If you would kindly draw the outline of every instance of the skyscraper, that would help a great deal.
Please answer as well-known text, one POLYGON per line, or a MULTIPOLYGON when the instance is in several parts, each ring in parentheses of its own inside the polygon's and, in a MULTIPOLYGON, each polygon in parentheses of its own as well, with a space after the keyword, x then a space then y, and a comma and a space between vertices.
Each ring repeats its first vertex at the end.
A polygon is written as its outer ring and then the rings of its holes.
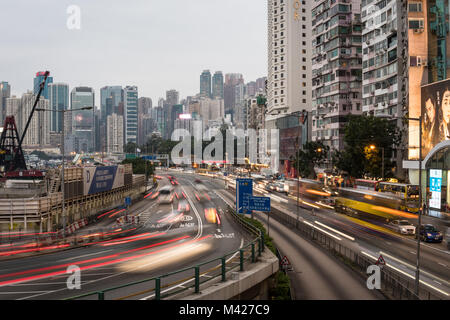
POLYGON ((212 93, 211 88, 211 74, 209 70, 204 70, 200 77, 200 94, 206 97, 211 97, 212 93))
POLYGON ((268 89, 267 94, 268 112, 272 115, 281 115, 304 110, 311 110, 311 11, 312 1, 288 0, 284 1, 272 0, 268 0, 268 89))
POLYGON ((131 143, 129 142, 137 144, 138 132, 138 86, 127 86, 124 90, 124 123, 125 121, 124 144, 131 143))
POLYGON ((217 71, 214 75, 212 81, 212 98, 216 98, 223 99, 224 97, 224 79, 223 75, 221 71, 217 71))
POLYGON ((123 127, 123 116, 117 115, 115 112, 107 117, 107 147, 106 149, 108 153, 123 153, 124 146, 123 127))
POLYGON ((100 104, 102 121, 106 123, 106 119, 108 115, 110 115, 114 113, 118 113, 119 104, 123 101, 124 97, 122 87, 120 86, 106 86, 100 89, 100 104))
MULTIPOLYGON (((20 135, 22 133, 21 132, 19 128, 22 128, 21 121, 22 121, 21 112, 22 107, 21 102, 21 98, 16 98, 18 97, 14 96, 6 99, 5 116, 14 116, 16 124, 18 128, 19 132, 20 135)), ((0 126, 4 126, 2 122, 0 126)))
POLYGON ((350 114, 361 114, 362 92, 362 43, 361 0, 354 0, 348 3, 336 2, 330 4, 325 0, 315 1, 312 10, 312 31, 315 36, 312 41, 313 49, 312 63, 313 67, 313 100, 312 104, 313 108, 312 141, 321 141, 332 149, 341 150, 344 146, 344 128, 350 114), (330 34, 335 35, 330 38, 330 34))
MULTIPOLYGON (((37 95, 40 89, 40 85, 44 79, 45 77, 45 72, 37 72, 33 83, 33 92, 36 96, 37 95)), ((49 99, 48 85, 52 83, 53 83, 53 77, 50 76, 49 75, 45 84, 43 92, 41 93, 41 97, 47 99, 49 99)))
POLYGON ((75 87, 71 93, 71 110, 87 107, 92 107, 92 110, 83 110, 71 112, 72 116, 72 134, 78 142, 78 147, 74 151, 80 153, 82 152, 87 153, 94 151, 95 143, 94 135, 95 133, 94 117, 95 109, 95 94, 93 89, 89 87, 75 87))
MULTIPOLYGON (((23 141, 23 145, 37 147, 45 146, 50 144, 50 133, 49 126, 50 122, 49 119, 50 115, 49 112, 35 112, 31 120, 27 131, 23 141)), ((20 125, 19 134, 23 134, 23 131, 33 108, 34 103, 37 96, 30 91, 22 96, 20 115, 21 120, 19 121, 20 125)), ((49 100, 41 98, 36 108, 49 109, 49 100)))
POLYGON ((5 117, 6 117, 6 102, 9 97, 10 99, 11 89, 11 88, 8 82, 0 82, 0 127, 3 126, 5 117))
POLYGON ((141 145, 145 143, 146 141, 146 135, 144 131, 144 127, 143 122, 146 115, 150 115, 152 107, 152 102, 151 98, 145 97, 140 97, 138 100, 138 144, 141 145))
POLYGON ((171 106, 173 106, 179 104, 179 92, 173 89, 166 92, 166 103, 171 106))
POLYGON ((55 111, 50 113, 50 131, 60 133, 62 133, 63 123, 63 117, 62 113, 57 111, 69 110, 69 85, 62 83, 52 83, 48 85, 49 93, 49 97, 50 109, 55 111))
POLYGON ((235 93, 236 95, 236 88, 235 88, 237 85, 244 84, 244 80, 242 74, 236 73, 232 73, 230 74, 225 74, 224 93, 224 101, 225 113, 227 114, 231 114, 234 122, 234 113, 236 98, 235 93))

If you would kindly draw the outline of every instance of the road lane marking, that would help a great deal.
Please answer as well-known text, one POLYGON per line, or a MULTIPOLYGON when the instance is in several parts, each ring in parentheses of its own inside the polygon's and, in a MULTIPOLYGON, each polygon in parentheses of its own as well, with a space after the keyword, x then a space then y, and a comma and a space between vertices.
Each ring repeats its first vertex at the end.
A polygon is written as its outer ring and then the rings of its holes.
POLYGON ((328 226, 317 221, 315 221, 315 223, 330 230, 331 231, 332 231, 352 241, 356 241, 354 240, 356 239, 339 231, 328 226))
POLYGON ((324 233, 340 241, 342 241, 342 239, 322 229, 306 221, 301 221, 304 223, 324 233))
MULTIPOLYGON (((424 281, 419 279, 419 282, 441 293, 445 295, 446 296, 450 296, 450 294, 425 282, 424 281)), ((415 280, 415 277, 391 265, 386 263, 386 266, 396 271, 405 275, 410 278, 415 280)), ((363 251, 360 252, 376 261, 379 259, 363 251)))
MULTIPOLYGON (((414 270, 416 269, 416 267, 388 254, 388 253, 381 251, 380 250, 380 254, 391 259, 400 263, 414 270)), ((449 285, 449 284, 447 281, 440 278, 422 269, 420 271, 421 273, 429 275, 432 278, 437 279, 449 285)))
POLYGON ((95 253, 87 254, 79 256, 68 258, 60 260, 57 260, 61 262, 62 262, 71 260, 81 258, 90 256, 97 255, 108 252, 112 251, 112 249, 108 250, 107 250, 95 253))

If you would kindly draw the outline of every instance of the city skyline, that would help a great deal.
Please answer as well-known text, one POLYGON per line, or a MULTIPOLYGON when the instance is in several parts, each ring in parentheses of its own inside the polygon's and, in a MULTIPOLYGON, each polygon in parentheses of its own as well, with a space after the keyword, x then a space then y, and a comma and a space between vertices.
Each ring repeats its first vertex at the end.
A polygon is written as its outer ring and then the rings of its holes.
MULTIPOLYGON (((11 95, 19 96, 32 88, 34 75, 39 71, 49 70, 56 81, 66 83, 72 88, 80 86, 92 87, 97 93, 104 86, 138 86, 141 96, 149 97, 156 101, 171 87, 180 92, 180 97, 193 96, 198 93, 198 75, 204 69, 221 70, 224 74, 236 72, 243 73, 248 80, 266 76, 266 34, 267 22, 265 18, 266 3, 254 0, 243 3, 234 0, 225 2, 211 1, 161 3, 152 1, 137 1, 131 6, 124 3, 110 8, 103 0, 93 3, 81 0, 77 4, 81 11, 81 30, 69 30, 65 23, 70 15, 65 11, 72 3, 68 1, 54 3, 47 1, 38 4, 26 3, 27 11, 22 10, 25 1, 15 2, 0 12, 0 27, 10 30, 4 37, 0 58, 3 62, 0 67, 0 79, 11 84, 11 95), (215 28, 204 30, 203 23, 213 24, 220 9, 222 23, 215 28), (36 16, 46 17, 36 29, 36 16), (251 24, 246 23, 250 12, 254 20, 251 24), (21 19, 11 19, 20 13, 21 19), (234 54, 235 48, 239 48, 239 54, 234 54), (130 50, 131 45, 139 50, 130 50), (234 10, 238 3, 240 10, 234 10), (205 43, 203 49, 199 43, 205 43), (190 21, 187 26, 183 21, 190 21), (171 12, 166 15, 160 12, 171 12)), ((100 108, 100 95, 97 94, 95 105, 100 108)))

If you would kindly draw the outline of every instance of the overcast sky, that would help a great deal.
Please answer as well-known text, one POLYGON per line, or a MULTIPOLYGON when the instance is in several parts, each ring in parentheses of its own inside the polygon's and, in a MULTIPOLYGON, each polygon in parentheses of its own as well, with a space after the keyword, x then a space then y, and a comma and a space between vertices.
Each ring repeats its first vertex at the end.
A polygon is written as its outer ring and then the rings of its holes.
POLYGON ((95 89, 97 105, 99 100, 99 88, 108 85, 138 85, 139 95, 151 97, 155 105, 159 97, 165 97, 166 90, 173 89, 180 91, 180 98, 199 93, 199 76, 204 69, 226 73, 242 73, 246 82, 255 80, 267 74, 267 0, 63 0, 0 0, 0 81, 8 81, 12 87, 12 94, 20 95, 33 87, 33 77, 37 71, 49 70, 55 82, 64 82, 70 84, 70 90, 75 86, 90 86, 95 89), (77 5, 81 11, 81 30, 68 30, 67 20, 72 16, 66 12, 70 5, 77 5))

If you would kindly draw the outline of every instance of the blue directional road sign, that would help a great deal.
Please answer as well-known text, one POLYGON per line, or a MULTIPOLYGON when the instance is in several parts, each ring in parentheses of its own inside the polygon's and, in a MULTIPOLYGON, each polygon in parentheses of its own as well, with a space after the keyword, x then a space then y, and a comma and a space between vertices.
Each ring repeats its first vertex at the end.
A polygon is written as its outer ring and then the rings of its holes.
POLYGON ((125 200, 125 205, 126 207, 131 206, 131 198, 130 197, 126 197, 125 200))
POLYGON ((251 210, 263 212, 270 212, 271 210, 271 199, 268 197, 250 197, 249 200, 249 209, 251 210))
POLYGON ((242 214, 247 213, 245 212, 249 210, 249 197, 253 197, 253 180, 251 179, 237 179, 236 182, 236 200, 237 212, 238 214, 242 214))

